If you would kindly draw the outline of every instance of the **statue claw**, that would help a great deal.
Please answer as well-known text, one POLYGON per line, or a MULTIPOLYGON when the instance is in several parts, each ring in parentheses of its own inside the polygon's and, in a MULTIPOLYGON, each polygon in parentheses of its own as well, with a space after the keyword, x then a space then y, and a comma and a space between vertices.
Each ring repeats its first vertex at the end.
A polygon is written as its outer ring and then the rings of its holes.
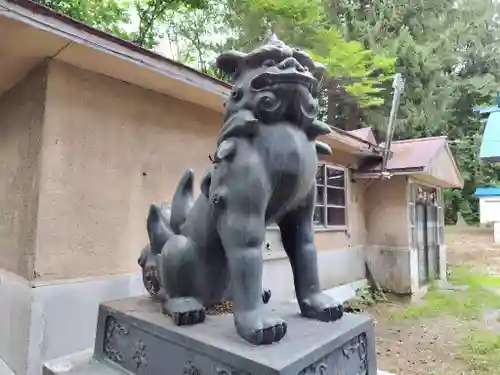
POLYGON ((277 315, 263 307, 251 311, 243 312, 235 312, 234 316, 236 328, 239 335, 249 342, 255 345, 268 345, 281 340, 286 335, 287 329, 287 323, 277 315))
POLYGON ((301 315, 305 317, 318 320, 327 322, 339 320, 343 315, 344 310, 343 305, 334 300, 334 299, 323 293, 318 293, 306 298, 305 298, 299 303, 301 311, 301 315))
POLYGON ((171 316, 175 324, 179 326, 184 325, 192 325, 204 322, 206 317, 206 311, 203 305, 200 304, 195 298, 189 297, 181 297, 179 298, 171 298, 164 302, 162 309, 163 313, 171 316))

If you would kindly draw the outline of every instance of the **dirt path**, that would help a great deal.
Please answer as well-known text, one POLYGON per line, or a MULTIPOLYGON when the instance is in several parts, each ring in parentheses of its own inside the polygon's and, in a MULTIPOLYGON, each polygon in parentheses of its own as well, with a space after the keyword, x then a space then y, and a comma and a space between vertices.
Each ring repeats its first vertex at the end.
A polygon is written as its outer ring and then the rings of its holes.
POLYGON ((375 318, 376 327, 378 367, 392 373, 399 375, 451 375, 470 374, 465 363, 459 357, 459 350, 457 340, 462 330, 467 329, 461 322, 451 317, 442 317, 417 320, 402 320, 394 321, 391 317, 395 310, 402 310, 402 307, 385 305, 367 309, 369 313, 375 318))
POLYGON ((445 240, 448 247, 447 256, 448 265, 465 265, 477 268, 482 272, 500 274, 500 245, 493 243, 493 231, 491 228, 461 227, 447 227, 445 234, 445 240))
MULTIPOLYGON (((425 375, 494 374, 500 374, 500 343, 498 339, 488 347, 487 357, 481 359, 484 363, 476 364, 473 360, 475 368, 471 369, 471 359, 464 359, 464 350, 474 351, 472 339, 467 339, 482 322, 457 318, 447 311, 432 318, 427 309, 423 317, 401 318, 402 313, 414 308, 390 303, 370 307, 365 310, 374 317, 376 324, 378 359, 378 366, 382 369, 398 375, 425 375), (498 365, 490 364, 492 357, 491 353, 496 354, 498 365)), ((500 274, 500 247, 492 243, 492 231, 478 228, 448 228, 445 239, 448 247, 448 263, 452 266, 466 266, 482 272, 500 274)), ((471 303, 479 303, 473 299, 471 303)), ((428 310, 433 308, 430 304, 428 310)))

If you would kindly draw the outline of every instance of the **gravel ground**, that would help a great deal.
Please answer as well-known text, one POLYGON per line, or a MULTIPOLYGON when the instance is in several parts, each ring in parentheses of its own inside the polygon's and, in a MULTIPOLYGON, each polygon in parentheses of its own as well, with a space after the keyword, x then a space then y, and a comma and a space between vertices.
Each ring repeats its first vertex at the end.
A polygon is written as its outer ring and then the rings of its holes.
POLYGON ((376 323, 375 327, 376 331, 378 367, 384 370, 397 375, 451 375, 470 374, 465 363, 458 357, 458 338, 465 328, 464 324, 453 318, 444 316, 436 318, 420 320, 403 320, 393 321, 390 317, 395 310, 402 309, 398 306, 380 305, 367 310, 374 318, 376 323))
MULTIPOLYGON (((405 308, 399 304, 386 303, 367 308, 367 312, 375 318, 376 326, 378 361, 378 367, 386 371, 399 375, 449 375, 472 374, 465 362, 461 359, 459 346, 463 338, 472 327, 471 322, 464 322, 450 316, 442 315, 434 318, 408 319, 393 319, 396 312, 401 311, 405 308)), ((445 236, 448 249, 448 264, 453 265, 465 265, 484 272, 500 274, 500 246, 493 244, 493 235, 491 229, 485 229, 465 227, 448 227, 445 236)), ((500 324, 498 319, 492 318, 497 312, 487 311, 482 322, 477 322, 491 330, 500 331, 500 324)))

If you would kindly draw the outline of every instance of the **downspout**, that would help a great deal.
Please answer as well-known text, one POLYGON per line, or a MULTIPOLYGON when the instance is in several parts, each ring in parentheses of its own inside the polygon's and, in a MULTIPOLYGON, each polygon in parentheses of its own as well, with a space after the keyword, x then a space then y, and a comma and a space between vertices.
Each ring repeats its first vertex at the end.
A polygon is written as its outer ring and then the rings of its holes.
POLYGON ((385 147, 383 153, 383 157, 381 169, 381 178, 391 178, 391 174, 387 172, 387 163, 390 155, 392 142, 393 137, 395 128, 395 121, 400 102, 400 98, 402 93, 404 89, 404 81, 400 73, 396 73, 392 86, 394 90, 391 110, 389 120, 386 137, 385 147))

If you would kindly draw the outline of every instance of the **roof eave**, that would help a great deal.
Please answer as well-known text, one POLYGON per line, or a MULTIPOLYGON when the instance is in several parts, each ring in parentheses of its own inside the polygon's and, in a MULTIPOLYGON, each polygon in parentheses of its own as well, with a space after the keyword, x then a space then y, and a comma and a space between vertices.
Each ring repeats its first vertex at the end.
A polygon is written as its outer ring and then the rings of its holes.
POLYGON ((331 132, 328 134, 320 137, 319 139, 331 146, 334 152, 337 150, 342 151, 360 158, 365 156, 380 155, 382 150, 381 148, 362 139, 348 133, 338 128, 330 126, 331 132))
MULTIPOLYGON (((16 12, 16 8, 27 10, 34 16, 39 15, 56 20, 80 30, 106 40, 123 47, 149 57, 172 65, 196 75, 203 79, 207 79, 219 85, 230 89, 231 85, 226 82, 209 75, 203 73, 195 69, 173 60, 121 38, 92 27, 80 21, 74 19, 45 6, 41 5, 29 0, 0 0, 0 7, 4 8, 17 13, 23 16, 29 16, 24 12, 16 12), (3 4, 9 4, 7 6, 3 4)), ((58 30, 62 31, 60 27, 58 30)))
MULTIPOLYGON (((138 46, 132 43, 100 31, 40 5, 27 0, 0 0, 0 17, 4 17, 24 24, 39 30, 53 34, 68 41, 68 47, 73 44, 83 46, 88 49, 103 53, 159 74, 167 78, 191 87, 194 91, 215 94, 221 104, 216 109, 222 112, 222 104, 229 95, 231 85, 210 76, 204 74, 194 69, 138 46)), ((204 102, 196 103, 203 106, 204 102)))

